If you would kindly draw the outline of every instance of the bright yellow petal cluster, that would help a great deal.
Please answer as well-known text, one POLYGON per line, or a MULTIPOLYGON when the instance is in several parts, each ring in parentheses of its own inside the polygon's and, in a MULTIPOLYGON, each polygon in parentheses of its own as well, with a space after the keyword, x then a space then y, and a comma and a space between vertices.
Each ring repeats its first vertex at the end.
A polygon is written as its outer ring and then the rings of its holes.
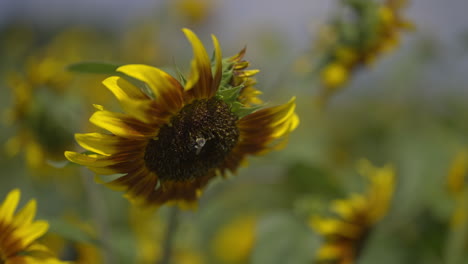
POLYGON ((356 10, 356 21, 350 21, 339 17, 340 23, 326 26, 326 34, 323 34, 323 38, 317 46, 325 50, 319 50, 320 54, 325 54, 324 59, 318 68, 322 85, 325 89, 323 96, 327 97, 346 84, 353 72, 363 66, 372 64, 378 57, 393 50, 399 43, 401 31, 413 28, 412 24, 401 17, 401 11, 407 2, 403 0, 387 0, 382 4, 371 1, 365 4, 353 6, 353 2, 346 2, 351 6, 351 10, 356 10), (348 33, 351 29, 354 33, 352 38, 348 33))
POLYGON ((394 170, 391 166, 387 165, 382 168, 373 167, 367 160, 362 160, 359 165, 360 173, 366 177, 369 181, 370 185, 366 194, 353 194, 350 198, 341 200, 336 200, 332 202, 331 209, 338 217, 328 217, 314 216, 311 220, 311 227, 318 233, 322 235, 324 239, 324 243, 319 249, 316 257, 318 261, 334 261, 341 264, 348 263, 355 263, 364 244, 373 226, 387 214, 394 191, 394 170))
POLYGON ((54 257, 44 245, 37 243, 36 240, 45 234, 48 229, 48 223, 45 221, 34 221, 36 210, 36 200, 29 201, 19 212, 15 214, 20 198, 20 191, 16 189, 10 192, 0 207, 0 263, 11 264, 17 264, 24 263, 28 264, 37 263, 43 264, 64 263, 54 258, 54 257))

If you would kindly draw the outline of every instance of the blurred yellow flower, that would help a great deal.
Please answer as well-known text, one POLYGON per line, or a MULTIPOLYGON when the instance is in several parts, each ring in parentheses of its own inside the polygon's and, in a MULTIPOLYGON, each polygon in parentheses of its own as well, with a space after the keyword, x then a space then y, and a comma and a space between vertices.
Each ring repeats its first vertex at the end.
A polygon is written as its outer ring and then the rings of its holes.
POLYGON ((369 188, 367 194, 353 194, 350 198, 342 200, 336 200, 332 202, 331 209, 338 217, 329 217, 313 216, 311 219, 311 227, 318 233, 322 235, 324 239, 324 243, 319 249, 316 256, 317 262, 322 263, 331 263, 348 264, 355 263, 363 248, 372 228, 387 214, 394 191, 394 170, 391 166, 387 165, 382 168, 373 167, 367 160, 362 160, 359 165, 359 169, 361 174, 367 177, 370 182, 369 188))
POLYGON ((248 215, 236 218, 228 223, 217 233, 212 242, 212 249, 217 259, 223 263, 247 263, 253 248, 255 240, 255 231, 256 219, 254 216, 248 215))
POLYGON ((465 180, 468 173, 468 151, 464 149, 459 151, 458 151, 449 168, 447 181, 448 189, 452 195, 456 196, 462 193, 465 188, 465 180))
POLYGON ((320 75, 322 86, 327 97, 336 91, 340 87, 345 85, 353 73, 362 66, 366 66, 370 65, 374 62, 383 54, 393 50, 399 43, 401 31, 413 28, 412 24, 402 18, 400 13, 407 1, 395 0, 387 0, 382 3, 374 1, 346 1, 344 2, 354 15, 352 16, 345 15, 339 16, 329 25, 324 26, 319 37, 315 53, 318 54, 319 61, 316 68, 320 75))
MULTIPOLYGON (((83 59, 91 52, 99 52, 99 45, 93 42, 93 33, 76 29, 69 29, 57 35, 45 45, 33 51, 26 60, 22 69, 18 71, 6 72, 6 84, 11 89, 13 97, 13 105, 6 110, 5 117, 7 125, 17 127, 16 134, 7 141, 5 147, 8 155, 13 156, 24 152, 27 165, 33 172, 45 175, 54 167, 49 165, 49 161, 63 161, 63 151, 73 145, 73 135, 71 131, 77 122, 70 122, 71 105, 67 98, 71 98, 72 78, 72 74, 66 71, 66 66, 83 59)), ((94 85, 87 83, 90 79, 83 78, 83 83, 76 82, 85 87, 82 91, 88 91, 87 96, 92 92, 93 100, 98 100, 100 93, 92 89, 94 85)))
POLYGON ((333 63, 328 65, 322 70, 321 75, 321 80, 323 85, 329 89, 333 90, 342 86, 348 81, 349 75, 349 69, 342 64, 338 63, 333 63))
POLYGON ((112 133, 99 133, 75 134, 79 145, 95 154, 82 154, 70 151, 65 152, 65 156, 71 161, 88 167, 99 175, 125 174, 123 176, 106 184, 110 187, 125 191, 128 198, 138 204, 157 206, 170 202, 190 206, 195 204, 203 189, 210 180, 220 174, 225 176, 228 171, 235 172, 246 156, 265 153, 283 141, 297 126, 299 121, 295 111, 295 97, 283 105, 257 110, 258 107, 249 107, 238 100, 243 94, 244 84, 233 87, 238 82, 235 78, 246 80, 257 71, 244 71, 245 62, 222 60, 220 47, 217 38, 213 36, 215 51, 214 65, 212 65, 204 46, 192 31, 184 29, 184 33, 192 44, 194 55, 190 77, 181 83, 160 69, 145 65, 127 65, 119 67, 117 71, 144 82, 151 91, 150 95, 120 76, 108 77, 103 83, 118 99, 127 114, 107 111, 101 106, 96 106, 97 110, 90 119, 92 123, 112 133))
POLYGON ((40 264, 46 264, 63 263, 53 256, 46 246, 35 241, 48 231, 48 223, 45 221, 34 221, 36 210, 36 200, 31 200, 16 214, 15 214, 21 195, 19 189, 14 189, 9 193, 4 201, 0 206, 0 263, 11 264, 21 264, 19 263, 31 264, 35 263, 40 264))
POLYGON ((204 22, 212 13, 215 6, 215 0, 174 0, 175 8, 179 16, 185 20, 190 24, 198 24, 204 22))

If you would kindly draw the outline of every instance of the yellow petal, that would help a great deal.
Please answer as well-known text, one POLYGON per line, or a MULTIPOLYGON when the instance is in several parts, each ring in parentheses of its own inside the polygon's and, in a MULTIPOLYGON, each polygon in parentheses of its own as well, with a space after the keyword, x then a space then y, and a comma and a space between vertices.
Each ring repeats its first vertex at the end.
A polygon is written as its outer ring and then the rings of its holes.
POLYGON ((177 112, 181 107, 183 103, 183 89, 179 82, 171 76, 163 71, 157 68, 145 65, 133 64, 129 65, 125 65, 118 68, 117 70, 130 76, 140 80, 146 83, 154 94, 155 95, 158 106, 171 112, 177 112))
POLYGON ((311 225, 314 230, 319 233, 325 236, 332 235, 337 235, 344 236, 350 238, 355 238, 360 235, 361 228, 364 228, 338 219, 330 218, 313 217, 311 221, 311 225))
POLYGON ((25 247, 29 245, 34 241, 46 233, 49 227, 49 224, 45 221, 36 221, 30 225, 26 228, 18 229, 16 233, 17 236, 22 238, 22 246, 25 247))
POLYGON ((166 104, 166 102, 162 103, 157 102, 153 100, 144 100, 122 99, 121 104, 125 112, 142 122, 148 124, 152 126, 157 126, 158 124, 162 124, 166 123, 168 118, 173 115, 175 111, 179 109, 174 105, 164 107, 162 104, 166 104))
POLYGON ((125 98, 125 99, 129 98, 132 99, 143 100, 150 99, 147 95, 143 93, 140 89, 136 87, 132 84, 125 80, 124 78, 116 76, 111 76, 106 79, 102 82, 115 96, 119 101, 125 98))
POLYGON ((295 96, 289 102, 283 105, 262 109, 251 114, 241 119, 239 126, 243 126, 245 123, 247 126, 251 126, 255 124, 259 126, 267 125, 265 126, 273 127, 284 122, 286 120, 290 118, 294 115, 295 106, 295 96))
POLYGON ((52 252, 44 245, 37 243, 32 243, 26 250, 26 251, 31 252, 33 251, 47 253, 52 255, 52 252))
POLYGON ((190 29, 184 28, 183 31, 190 43, 191 43, 194 55, 193 64, 196 68, 192 68, 191 75, 195 70, 198 76, 198 80, 197 84, 192 86, 194 87, 190 90, 194 93, 195 98, 199 99, 208 98, 214 96, 217 90, 214 90, 212 86, 213 80, 211 69, 211 63, 208 55, 203 45, 199 39, 190 29))
POLYGON ((33 220, 36 213, 36 201, 34 200, 30 200, 21 210, 15 217, 15 222, 18 226, 25 225, 29 225, 33 220))
POLYGON ((339 246, 332 244, 326 244, 322 246, 317 250, 317 259, 324 260, 336 259, 337 258, 341 255, 342 251, 342 250, 339 246))
POLYGON ((184 89, 187 91, 191 90, 198 82, 200 77, 199 73, 197 70, 197 66, 194 60, 191 63, 191 67, 190 74, 187 79, 184 89))
POLYGON ((354 215, 354 210, 352 205, 346 200, 336 200, 332 202, 332 210, 342 217, 344 219, 351 219, 354 215))
MULTIPOLYGON (((221 82, 222 74, 222 55, 220 45, 218 40, 216 36, 212 35, 212 39, 214 47, 215 53, 215 63, 216 61, 215 68, 215 74, 211 89, 216 92, 218 90, 220 82, 221 82)), ((211 95, 214 96, 214 95, 215 94, 211 95)))
POLYGON ((15 189, 11 191, 10 191, 5 200, 0 208, 0 222, 10 222, 17 207, 20 197, 21 194, 19 189, 15 189))
POLYGON ((118 151, 117 145, 122 141, 122 138, 114 135, 98 133, 88 133, 84 134, 75 134, 75 138, 78 144, 84 148, 90 151, 103 155, 108 156, 118 151))
POLYGON ((104 167, 118 163, 119 161, 112 159, 112 157, 103 156, 95 154, 86 155, 75 152, 70 151, 66 151, 65 153, 65 157, 70 161, 81 165, 95 167, 104 167))
POLYGON ((153 136, 155 131, 154 129, 128 115, 119 113, 115 113, 104 110, 102 111, 98 111, 93 114, 90 119, 90 122, 118 136, 126 138, 140 138, 144 137, 153 136))

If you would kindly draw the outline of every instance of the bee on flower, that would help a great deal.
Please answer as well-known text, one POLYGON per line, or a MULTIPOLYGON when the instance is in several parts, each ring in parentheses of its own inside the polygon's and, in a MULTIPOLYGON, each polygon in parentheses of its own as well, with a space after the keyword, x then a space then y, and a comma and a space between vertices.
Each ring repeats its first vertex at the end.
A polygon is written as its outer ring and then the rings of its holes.
POLYGON ((110 175, 119 174, 123 176, 104 184, 124 191, 129 199, 139 204, 158 206, 169 202, 181 205, 194 205, 202 191, 209 181, 219 175, 225 176, 228 171, 235 173, 247 156, 263 154, 279 146, 297 126, 299 122, 295 110, 295 101, 294 97, 287 104, 266 108, 255 104, 261 101, 255 97, 260 93, 252 87, 255 82, 251 77, 257 72, 244 69, 250 64, 242 59, 245 50, 235 56, 223 60, 218 40, 213 35, 214 51, 214 59, 212 64, 202 43, 192 31, 186 29, 182 30, 192 45, 194 55, 189 76, 179 81, 160 69, 145 65, 132 64, 119 67, 115 75, 104 80, 103 84, 113 93, 120 103, 125 113, 110 112, 100 105, 96 105, 97 111, 90 117, 90 122, 109 132, 99 133, 76 134, 75 138, 79 145, 92 153, 65 152, 65 156, 72 162, 83 165, 100 175, 110 175), (144 83, 143 87, 137 84, 134 79, 144 83))

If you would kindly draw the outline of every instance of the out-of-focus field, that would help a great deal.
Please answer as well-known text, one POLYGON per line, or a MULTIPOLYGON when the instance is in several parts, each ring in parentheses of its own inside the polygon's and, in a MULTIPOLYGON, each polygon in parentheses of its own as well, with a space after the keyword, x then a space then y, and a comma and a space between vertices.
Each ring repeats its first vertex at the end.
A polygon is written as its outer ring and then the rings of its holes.
POLYGON ((73 134, 97 131, 88 121, 95 103, 119 111, 118 102, 100 82, 109 75, 67 72, 68 65, 84 61, 105 62, 115 64, 146 64, 161 68, 175 75, 177 66, 184 73, 190 70, 191 48, 180 29, 186 27, 196 32, 211 54, 211 32, 219 38, 224 57, 233 56, 247 45, 246 59, 253 69, 260 69, 256 87, 263 92, 262 99, 270 105, 281 104, 296 95, 300 125, 290 136, 286 148, 253 158, 234 175, 212 181, 202 195, 197 209, 180 212, 178 226, 172 243, 171 264, 225 263, 279 264, 284 263, 311 263, 318 258, 317 250, 330 240, 313 228, 313 219, 316 215, 338 217, 330 211, 331 201, 369 192, 369 180, 361 175, 359 165, 365 159, 379 168, 391 163, 395 173, 390 200, 384 211, 378 221, 361 223, 367 228, 361 239, 355 241, 358 253, 352 262, 319 262, 324 263, 435 263, 460 264, 468 261, 468 190, 465 182, 468 169, 468 19, 465 15, 468 4, 462 1, 430 1, 411 1, 400 12, 414 27, 400 32, 398 43, 388 52, 378 53, 372 62, 356 60, 349 68, 348 79, 335 88, 328 88, 323 79, 323 66, 332 60, 323 58, 330 51, 319 40, 324 27, 341 15, 351 16, 342 1, 299 1, 287 5, 265 1, 176 1, 136 1, 139 8, 108 2, 109 9, 98 6, 89 13, 90 19, 74 14, 68 18, 59 12, 72 13, 64 6, 51 7, 49 21, 43 6, 34 17, 32 7, 19 7, 10 0, 4 5, 17 15, 0 20, 0 200, 11 190, 18 187, 22 194, 21 205, 34 198, 38 201, 37 217, 50 223, 49 233, 40 239, 62 259, 85 263, 157 263, 166 249, 168 220, 172 207, 164 206, 152 215, 135 207, 119 193, 95 182, 93 173, 83 167, 65 161, 64 150, 84 151, 73 141, 73 134), (333 89, 323 102, 321 97, 326 89, 333 89))

